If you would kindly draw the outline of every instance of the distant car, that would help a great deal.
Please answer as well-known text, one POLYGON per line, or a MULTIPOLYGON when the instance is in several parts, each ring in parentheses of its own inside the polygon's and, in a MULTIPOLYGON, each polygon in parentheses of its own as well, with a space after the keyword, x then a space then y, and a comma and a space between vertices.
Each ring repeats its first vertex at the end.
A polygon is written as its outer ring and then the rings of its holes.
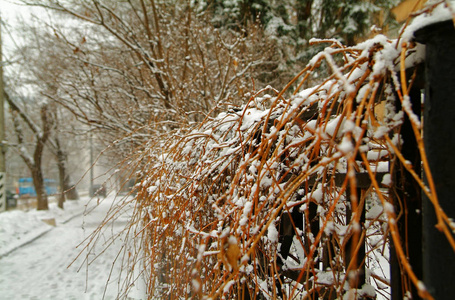
POLYGON ((12 192, 8 190, 6 192, 6 205, 7 209, 10 208, 16 207, 17 205, 17 200, 18 196, 12 192))
POLYGON ((90 192, 90 196, 93 197, 95 196, 106 197, 106 189, 104 185, 100 184, 93 184, 92 189, 90 192))

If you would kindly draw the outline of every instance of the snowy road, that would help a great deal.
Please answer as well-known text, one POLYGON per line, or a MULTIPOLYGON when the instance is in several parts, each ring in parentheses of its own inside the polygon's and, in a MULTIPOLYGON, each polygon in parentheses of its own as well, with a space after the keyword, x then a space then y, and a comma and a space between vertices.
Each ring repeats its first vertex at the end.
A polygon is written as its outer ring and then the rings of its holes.
MULTIPOLYGON (((60 224, 49 232, 31 243, 20 248, 0 260, 0 300, 26 299, 102 299, 104 294, 104 299, 115 299, 118 291, 118 279, 119 267, 115 265, 107 285, 112 265, 122 244, 118 241, 89 265, 83 261, 87 256, 85 251, 72 265, 68 267, 81 251, 77 246, 96 229, 105 216, 111 203, 110 198, 105 201, 88 215, 77 217, 65 224, 60 224)), ((101 236, 103 240, 108 241, 111 235, 123 228, 125 222, 120 219, 101 236)), ((106 247, 100 243, 89 256, 91 259, 100 253, 106 247)))

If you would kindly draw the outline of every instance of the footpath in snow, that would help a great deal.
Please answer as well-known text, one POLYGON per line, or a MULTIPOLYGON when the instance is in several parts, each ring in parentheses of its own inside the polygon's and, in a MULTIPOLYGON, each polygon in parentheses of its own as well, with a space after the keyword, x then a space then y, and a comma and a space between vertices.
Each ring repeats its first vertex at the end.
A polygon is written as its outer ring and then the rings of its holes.
POLYGON ((11 210, 0 214, 0 259, 18 248, 31 242, 54 228, 51 224, 54 220, 56 225, 63 224, 84 213, 86 205, 89 201, 89 197, 83 197, 79 200, 73 201, 66 201, 64 205, 65 209, 63 210, 57 207, 55 203, 49 205, 50 209, 47 211, 41 211, 31 210, 26 212, 21 210, 11 210))
POLYGON ((103 238, 88 254, 85 250, 80 257, 74 261, 84 248, 80 244, 98 227, 105 217, 113 201, 113 197, 108 197, 102 201, 100 205, 93 209, 93 205, 87 197, 77 201, 65 201, 65 211, 53 206, 47 211, 9 211, 0 214, 0 300, 31 299, 116 299, 119 293, 119 279, 121 268, 118 263, 114 263, 122 246, 121 240, 116 240, 112 243, 111 237, 121 231, 124 227, 128 217, 127 213, 115 221, 103 234, 103 238), (41 220, 55 218, 56 227, 47 224, 41 220), (90 213, 86 213, 86 207, 89 207, 90 213))

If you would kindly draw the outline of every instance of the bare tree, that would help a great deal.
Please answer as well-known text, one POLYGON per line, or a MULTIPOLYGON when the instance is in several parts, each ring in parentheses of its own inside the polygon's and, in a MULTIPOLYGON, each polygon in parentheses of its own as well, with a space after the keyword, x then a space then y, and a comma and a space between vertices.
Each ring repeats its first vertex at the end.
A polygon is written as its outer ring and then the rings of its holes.
MULTIPOLYGON (((62 109, 55 103, 47 101, 27 101, 28 105, 23 105, 26 101, 13 101, 12 97, 8 97, 12 113, 12 118, 14 125, 14 131, 18 140, 16 148, 21 149, 19 152, 26 163, 30 170, 37 169, 41 162, 30 163, 30 159, 24 159, 28 156, 23 152, 28 148, 23 146, 25 142, 22 137, 26 135, 25 130, 20 123, 26 123, 36 137, 35 139, 39 145, 35 149, 34 157, 40 157, 39 160, 43 161, 43 156, 44 150, 41 146, 46 145, 48 149, 55 158, 59 176, 59 191, 58 206, 62 209, 67 194, 70 199, 78 199, 77 191, 71 187, 70 175, 67 170, 67 162, 68 158, 67 149, 62 141, 62 122, 59 121, 59 111, 62 109), (38 123, 34 121, 36 108, 40 109, 42 122, 41 129, 47 132, 45 135, 41 134, 38 123), (27 106, 31 106, 27 110, 27 106)), ((26 41, 33 41, 33 43, 24 43, 25 45, 21 46, 20 41, 16 41, 16 48, 15 57, 11 59, 16 67, 13 74, 8 75, 8 86, 17 88, 28 93, 32 90, 34 94, 42 89, 48 90, 55 89, 55 85, 50 82, 40 82, 42 86, 38 86, 36 79, 40 76, 44 67, 49 68, 56 67, 47 61, 44 64, 39 62, 43 52, 43 44, 39 42, 39 37, 38 32, 43 29, 39 27, 36 22, 26 25, 27 22, 22 22, 25 27, 20 29, 27 29, 22 31, 26 36, 26 41)), ((58 67, 55 70, 58 76, 58 67)), ((41 181, 33 179, 36 183, 41 181)), ((39 189, 35 187, 37 194, 39 189)), ((41 99, 46 97, 39 96, 41 99)), ((43 203, 43 207, 47 207, 43 203)))
POLYGON ((8 93, 5 93, 5 98, 10 107, 13 121, 15 134, 17 139, 17 143, 9 143, 17 152, 30 170, 37 197, 37 210, 48 210, 48 200, 44 182, 44 178, 42 170, 42 160, 46 142, 48 141, 53 124, 52 119, 50 116, 47 103, 40 106, 40 111, 41 127, 21 108, 19 104, 10 97, 8 93), (33 134, 33 141, 28 143, 25 139, 23 124, 27 126, 33 134), (31 144, 33 148, 33 153, 31 154, 25 144, 31 144))
MULTIPOLYGON (((67 161, 68 163, 68 153, 65 149, 64 143, 62 143, 62 134, 60 130, 64 127, 61 123, 61 119, 59 115, 59 108, 54 104, 51 112, 50 112, 55 126, 55 130, 53 130, 52 134, 48 142, 48 146, 50 150, 55 157, 57 162, 59 187, 58 203, 58 207, 64 209, 64 203, 66 199, 73 200, 79 199, 76 187, 71 184, 71 176, 68 172, 67 161)), ((63 138, 66 142, 68 139, 63 138)))
POLYGON ((38 32, 40 46, 46 45, 45 56, 40 56, 41 65, 39 71, 35 72, 38 81, 52 85, 54 89, 42 89, 42 94, 64 106, 82 121, 99 131, 107 146, 115 142, 115 148, 122 157, 122 144, 128 152, 132 145, 139 146, 152 137, 173 129, 180 128, 182 124, 203 120, 212 112, 248 101, 250 95, 245 93, 261 83, 253 80, 255 72, 263 77, 267 73, 273 74, 277 64, 274 60, 275 49, 268 44, 259 27, 252 23, 248 31, 234 31, 215 28, 204 14, 197 14, 186 1, 69 1, 64 3, 52 1, 22 1, 27 4, 42 6, 59 13, 77 25, 70 28, 59 25, 58 21, 48 24, 48 31, 38 32))

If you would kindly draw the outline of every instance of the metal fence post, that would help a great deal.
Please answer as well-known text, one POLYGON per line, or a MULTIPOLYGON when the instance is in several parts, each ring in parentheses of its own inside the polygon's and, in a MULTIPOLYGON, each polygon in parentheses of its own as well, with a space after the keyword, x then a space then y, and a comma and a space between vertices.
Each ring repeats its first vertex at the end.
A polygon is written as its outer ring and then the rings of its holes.
MULTIPOLYGON (((450 21, 433 24, 417 31, 415 35, 417 41, 426 45, 426 79, 424 111, 424 142, 430 168, 436 187, 437 194, 441 207, 450 218, 455 218, 455 99, 455 35, 454 22, 450 21)), ((455 280, 455 254, 446 237, 435 227, 437 223, 434 206, 424 196, 423 201, 423 277, 426 287, 435 299, 453 299, 453 292, 455 280)))

